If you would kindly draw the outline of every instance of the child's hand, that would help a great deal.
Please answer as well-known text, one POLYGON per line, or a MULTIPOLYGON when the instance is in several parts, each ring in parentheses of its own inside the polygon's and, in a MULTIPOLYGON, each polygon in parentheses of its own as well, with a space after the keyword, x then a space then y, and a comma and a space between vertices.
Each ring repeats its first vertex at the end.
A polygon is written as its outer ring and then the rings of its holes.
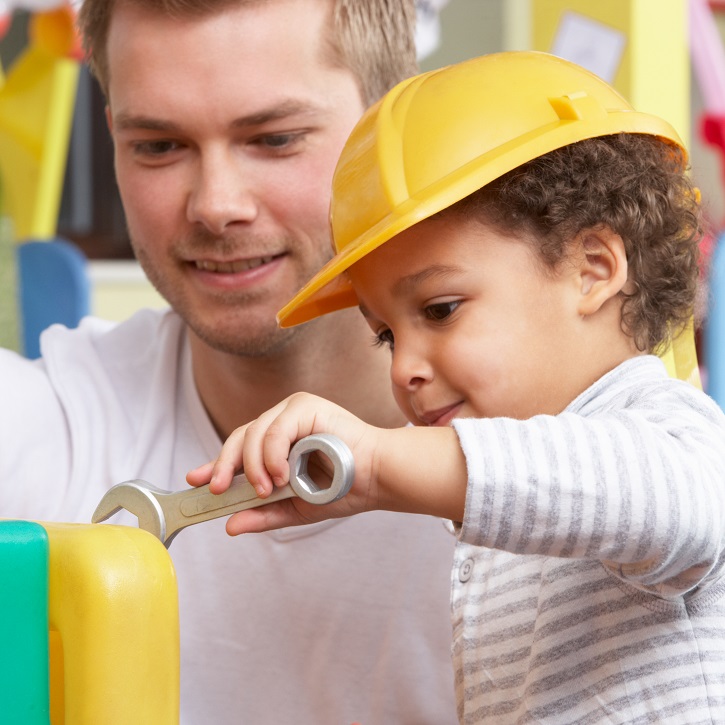
MULTIPOLYGON (((234 514, 227 522, 228 534, 257 532, 355 514, 376 508, 378 495, 374 472, 379 429, 365 423, 342 408, 324 399, 305 393, 300 393, 289 397, 252 422, 235 430, 225 442, 217 459, 189 472, 186 481, 195 486, 210 483, 211 492, 221 493, 228 488, 235 473, 243 468, 245 474, 261 498, 269 496, 274 487, 288 485, 290 472, 287 460, 291 447, 297 440, 314 433, 331 433, 342 439, 351 449, 355 463, 355 479, 351 490, 342 500, 323 506, 307 503, 296 497, 234 514)), ((308 471, 316 478, 331 477, 331 471, 324 471, 326 461, 320 459, 318 472, 308 471)), ((309 465, 314 464, 311 456, 309 465)))

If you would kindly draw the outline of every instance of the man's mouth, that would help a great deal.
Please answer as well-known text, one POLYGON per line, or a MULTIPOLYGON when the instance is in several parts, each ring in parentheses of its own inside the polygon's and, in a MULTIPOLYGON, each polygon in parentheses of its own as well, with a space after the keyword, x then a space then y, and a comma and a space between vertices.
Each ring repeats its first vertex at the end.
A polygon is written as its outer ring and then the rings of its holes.
POLYGON ((194 263, 197 269, 209 272, 230 274, 242 272, 250 270, 272 262, 277 256, 265 256, 256 258, 224 262, 220 262, 211 260, 195 260, 194 263))

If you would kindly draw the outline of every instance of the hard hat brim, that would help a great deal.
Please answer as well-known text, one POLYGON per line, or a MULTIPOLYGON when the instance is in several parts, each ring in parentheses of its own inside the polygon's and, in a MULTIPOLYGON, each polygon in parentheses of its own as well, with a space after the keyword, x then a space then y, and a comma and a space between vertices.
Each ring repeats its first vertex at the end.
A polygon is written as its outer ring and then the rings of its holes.
MULTIPOLYGON (((357 297, 345 272, 360 259, 400 233, 463 199, 508 172, 535 158, 578 141, 620 133, 634 133, 652 135, 684 150, 684 145, 673 127, 661 118, 636 111, 610 87, 584 70, 548 54, 528 52, 498 54, 460 64, 458 68, 476 73, 476 62, 482 67, 496 59, 525 55, 539 67, 543 62, 558 67, 574 67, 590 83, 599 84, 607 89, 606 102, 574 87, 565 96, 545 97, 540 103, 547 109, 545 122, 535 124, 491 147, 485 146, 412 189, 402 169, 397 169, 383 182, 383 192, 378 187, 380 181, 374 174, 380 167, 392 165, 387 160, 400 151, 400 144, 390 143, 391 135, 400 134, 412 98, 434 74, 454 76, 457 66, 430 72, 402 82, 364 115, 345 146, 332 185, 342 201, 338 207, 352 217, 365 201, 344 195, 344 190, 351 184, 356 193, 385 194, 388 205, 378 220, 372 218, 346 234, 345 219, 332 218, 345 233, 334 235, 339 252, 278 312, 277 319, 281 327, 291 327, 331 312, 358 305, 357 297)), ((470 76, 459 75, 454 81, 462 91, 470 90, 472 83, 470 76)), ((432 143, 445 144, 440 125, 432 143)), ((427 117, 419 115, 418 120, 428 121, 427 117)))

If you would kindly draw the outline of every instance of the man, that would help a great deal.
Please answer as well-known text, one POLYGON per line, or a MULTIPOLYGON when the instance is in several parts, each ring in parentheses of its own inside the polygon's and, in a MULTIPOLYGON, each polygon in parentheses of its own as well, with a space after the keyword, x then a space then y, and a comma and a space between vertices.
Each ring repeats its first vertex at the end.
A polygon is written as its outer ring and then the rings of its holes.
MULTIPOLYGON (((413 9, 404 2, 343 0, 205 1, 85 0, 80 17, 94 68, 108 97, 108 121, 115 147, 116 172, 135 252, 151 280, 170 303, 174 312, 143 312, 115 328, 88 319, 78 331, 49 330, 42 340, 43 359, 33 364, 3 351, 0 355, 0 393, 6 414, 0 418, 0 509, 4 516, 86 522, 105 489, 120 481, 139 477, 166 488, 185 488, 184 473, 218 453, 222 438, 288 394, 303 389, 332 399, 378 426, 401 423, 387 383, 388 355, 374 347, 356 312, 343 313, 293 331, 278 330, 274 313, 331 253, 327 218, 331 175, 341 146, 365 107, 397 79, 414 71, 410 25, 413 9)), ((188 528, 170 548, 179 583, 182 650, 182 723, 324 723, 454 723, 447 580, 454 542, 438 519, 375 513, 349 521, 232 540, 220 520, 188 528)))

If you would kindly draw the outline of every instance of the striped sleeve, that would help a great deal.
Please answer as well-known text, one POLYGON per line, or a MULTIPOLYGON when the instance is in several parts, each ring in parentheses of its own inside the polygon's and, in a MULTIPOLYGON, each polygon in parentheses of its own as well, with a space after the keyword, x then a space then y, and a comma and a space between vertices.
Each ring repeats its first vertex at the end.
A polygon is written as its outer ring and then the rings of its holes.
POLYGON ((688 385, 664 377, 653 380, 644 375, 647 366, 624 367, 557 416, 538 416, 526 421, 507 419, 463 419, 453 422, 467 459, 469 481, 465 514, 458 537, 464 542, 512 553, 599 560, 614 574, 633 586, 661 597, 675 597, 718 579, 725 565, 725 416, 711 399, 688 385), (637 371, 642 370, 643 380, 637 381, 637 371))

